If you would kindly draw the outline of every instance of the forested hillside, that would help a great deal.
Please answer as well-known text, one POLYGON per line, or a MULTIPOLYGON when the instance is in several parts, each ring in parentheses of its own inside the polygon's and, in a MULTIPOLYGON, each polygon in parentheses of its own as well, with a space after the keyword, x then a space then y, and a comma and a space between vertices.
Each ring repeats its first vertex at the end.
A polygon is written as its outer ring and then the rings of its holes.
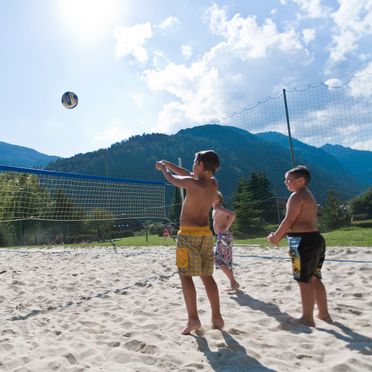
MULTIPOLYGON (((60 159, 49 164, 46 168, 61 171, 131 179, 152 180, 162 180, 161 174, 154 169, 154 163, 160 159, 166 159, 176 163, 180 157, 185 168, 191 168, 195 152, 204 149, 214 149, 221 157, 221 168, 217 174, 221 189, 227 198, 231 198, 239 180, 250 177, 252 172, 263 172, 270 181, 273 189, 280 197, 287 197, 288 193, 283 184, 284 172, 293 166, 288 146, 288 138, 281 134, 273 132, 263 133, 256 135, 235 127, 216 125, 205 125, 179 131, 176 135, 154 134, 147 134, 132 137, 127 140, 113 144, 110 148, 84 154, 79 154, 67 159, 60 159)), ((333 189, 337 191, 341 198, 347 199, 360 193, 366 186, 364 178, 354 173, 326 149, 310 146, 294 139, 294 149, 296 164, 303 164, 309 167, 313 176, 312 189, 319 200, 324 199, 327 191, 333 189)), ((351 150, 351 155, 357 150, 351 150)))

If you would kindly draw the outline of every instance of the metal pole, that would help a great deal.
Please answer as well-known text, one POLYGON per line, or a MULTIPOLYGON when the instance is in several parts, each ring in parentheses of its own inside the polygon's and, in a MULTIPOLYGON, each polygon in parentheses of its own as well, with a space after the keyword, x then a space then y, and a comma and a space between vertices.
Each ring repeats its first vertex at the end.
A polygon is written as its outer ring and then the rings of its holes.
MULTIPOLYGON (((178 189, 180 190, 180 193, 182 204, 184 203, 184 189, 182 188, 178 189)), ((179 156, 178 161, 178 166, 181 167, 182 167, 182 160, 179 156)))
POLYGON ((146 242, 148 242, 148 228, 147 219, 145 222, 145 226, 146 238, 146 242))
POLYGON ((105 174, 107 178, 109 173, 108 164, 108 149, 106 149, 105 154, 105 174))
POLYGON ((289 117, 287 100, 286 95, 286 91, 287 90, 283 89, 283 93, 285 109, 287 125, 288 136, 289 142, 290 152, 291 156, 292 166, 295 167, 295 161, 293 148, 291 132, 290 126, 290 122, 289 117))
POLYGON ((281 220, 279 206, 277 193, 275 191, 276 210, 277 214, 278 224, 280 224, 281 220))

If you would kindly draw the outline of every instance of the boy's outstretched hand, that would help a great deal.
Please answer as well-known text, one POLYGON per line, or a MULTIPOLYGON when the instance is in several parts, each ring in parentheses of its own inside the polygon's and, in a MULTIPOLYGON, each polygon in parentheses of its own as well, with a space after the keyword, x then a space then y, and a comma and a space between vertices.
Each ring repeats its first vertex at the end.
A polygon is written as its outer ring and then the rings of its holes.
POLYGON ((279 242, 281 241, 276 238, 274 238, 274 233, 272 232, 267 236, 267 240, 269 244, 275 246, 275 247, 279 247, 279 242))
POLYGON ((161 170, 165 168, 165 166, 163 162, 164 161, 158 161, 155 163, 155 167, 157 170, 161 170))

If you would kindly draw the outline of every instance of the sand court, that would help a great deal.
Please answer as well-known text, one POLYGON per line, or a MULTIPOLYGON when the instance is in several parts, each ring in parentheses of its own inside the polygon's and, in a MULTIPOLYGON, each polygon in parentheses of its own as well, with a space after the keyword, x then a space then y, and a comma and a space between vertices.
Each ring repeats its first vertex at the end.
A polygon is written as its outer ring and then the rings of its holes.
POLYGON ((117 254, 112 247, 74 248, 65 247, 10 249, 1 249, 0 255, 0 370, 9 371, 241 371, 294 371, 310 369, 314 371, 364 371, 372 369, 372 248, 328 248, 326 261, 323 268, 323 277, 328 293, 330 312, 334 320, 333 325, 319 320, 316 328, 292 325, 291 321, 302 313, 298 286, 292 279, 290 265, 285 249, 265 249, 257 247, 239 246, 234 249, 235 271, 242 290, 238 293, 224 290, 229 285, 222 271, 215 271, 215 277, 220 289, 221 309, 226 325, 223 331, 210 328, 210 309, 201 281, 196 279, 199 311, 203 327, 202 331, 189 336, 179 334, 187 320, 180 283, 175 266, 175 247, 117 248, 117 254))

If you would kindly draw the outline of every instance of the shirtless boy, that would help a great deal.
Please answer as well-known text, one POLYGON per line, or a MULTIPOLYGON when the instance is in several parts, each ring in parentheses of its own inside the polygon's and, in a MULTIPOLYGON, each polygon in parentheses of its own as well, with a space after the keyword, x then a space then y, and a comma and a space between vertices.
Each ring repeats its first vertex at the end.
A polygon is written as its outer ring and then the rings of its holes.
POLYGON ((167 181, 178 187, 186 189, 186 196, 182 206, 180 218, 180 229, 177 236, 176 262, 179 273, 188 316, 188 323, 181 333, 187 334, 200 328, 201 324, 197 309, 197 299, 193 276, 200 276, 205 288, 211 306, 212 316, 212 324, 214 328, 223 329, 224 321, 221 315, 218 288, 213 276, 213 236, 209 228, 209 212, 217 195, 218 185, 214 175, 219 167, 219 157, 213 150, 199 151, 195 155, 192 172, 165 160, 158 161, 155 166, 162 172, 167 181))
POLYGON ((233 263, 233 255, 232 250, 233 236, 230 228, 235 219, 236 216, 234 212, 223 207, 223 198, 222 193, 218 190, 217 196, 213 204, 213 210, 212 214, 213 220, 213 226, 214 230, 217 235, 215 254, 215 265, 217 269, 221 269, 229 279, 230 283, 230 288, 233 290, 238 290, 240 286, 236 280, 232 269, 233 263))
POLYGON ((288 236, 289 250, 289 254, 292 260, 293 277, 299 284, 302 303, 302 317, 296 322, 309 326, 315 326, 313 314, 315 302, 317 304, 318 312, 318 318, 331 323, 332 320, 328 312, 326 291, 321 279, 321 269, 325 256, 325 243, 324 239, 319 232, 317 226, 317 203, 307 186, 310 181, 310 174, 307 168, 303 166, 299 166, 286 172, 285 177, 285 183, 288 189, 292 193, 289 198, 286 207, 286 213, 285 217, 275 232, 269 234, 267 238, 273 244, 278 245, 281 239, 286 235, 288 236))

